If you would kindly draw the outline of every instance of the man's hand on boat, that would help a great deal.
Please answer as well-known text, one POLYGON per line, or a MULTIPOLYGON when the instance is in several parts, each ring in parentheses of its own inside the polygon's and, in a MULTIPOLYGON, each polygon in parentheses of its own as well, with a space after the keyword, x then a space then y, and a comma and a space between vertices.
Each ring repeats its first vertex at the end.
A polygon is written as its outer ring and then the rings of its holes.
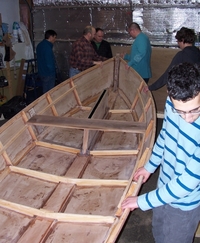
POLYGON ((140 176, 143 176, 143 181, 141 182, 145 183, 148 179, 151 174, 151 173, 147 171, 144 167, 140 167, 135 173, 133 176, 133 180, 137 182, 140 176))
POLYGON ((149 90, 148 86, 144 86, 143 91, 145 93, 147 93, 149 90))
MULTIPOLYGON (((121 206, 122 210, 126 210, 124 209, 128 208, 132 211, 137 208, 138 208, 137 199, 139 197, 135 196, 129 196, 131 197, 127 197, 122 203, 121 206)), ((151 173, 147 171, 144 167, 140 167, 135 173, 133 177, 133 180, 137 182, 142 175, 143 181, 142 179, 142 183, 145 183, 148 179, 151 173)))
POLYGON ((93 64, 96 65, 101 65, 102 67, 103 63, 102 61, 93 61, 93 64))
POLYGON ((125 69, 128 70, 129 70, 130 66, 127 64, 125 64, 125 69))
POLYGON ((123 60, 126 54, 125 52, 121 53, 120 52, 120 56, 123 60))
POLYGON ((128 208, 132 211, 137 208, 138 208, 137 199, 139 197, 135 196, 132 196, 127 198, 122 202, 121 207, 123 211, 127 208, 128 208))

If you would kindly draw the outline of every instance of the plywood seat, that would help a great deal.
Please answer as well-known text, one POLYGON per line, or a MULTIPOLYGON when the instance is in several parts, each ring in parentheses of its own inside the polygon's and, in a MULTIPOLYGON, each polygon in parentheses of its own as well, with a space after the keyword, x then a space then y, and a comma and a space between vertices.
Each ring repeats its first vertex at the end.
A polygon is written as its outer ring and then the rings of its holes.
POLYGON ((49 126, 66 128, 83 129, 93 130, 106 131, 128 132, 143 133, 146 131, 146 123, 142 122, 133 122, 115 121, 111 120, 93 119, 78 118, 66 117, 46 116, 44 115, 35 115, 35 116, 29 119, 27 123, 29 124, 36 125, 49 126))

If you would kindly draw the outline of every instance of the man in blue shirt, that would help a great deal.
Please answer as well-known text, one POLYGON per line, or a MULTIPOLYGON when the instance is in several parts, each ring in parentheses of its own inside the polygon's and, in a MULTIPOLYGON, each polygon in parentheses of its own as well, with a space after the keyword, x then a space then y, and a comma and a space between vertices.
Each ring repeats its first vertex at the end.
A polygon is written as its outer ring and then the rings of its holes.
POLYGON ((136 23, 134 22, 130 24, 128 29, 130 36, 134 38, 135 39, 132 45, 130 54, 125 54, 124 59, 128 61, 127 65, 127 69, 131 66, 135 71, 139 73, 139 74, 144 80, 147 84, 152 75, 151 70, 151 53, 152 51, 150 42, 148 36, 143 33, 142 32, 140 26, 136 23))
POLYGON ((45 93, 51 89, 55 86, 56 72, 56 68, 55 59, 53 51, 53 45, 56 40, 57 34, 54 30, 47 30, 45 33, 45 39, 40 42, 37 46, 36 50, 37 58, 38 69, 38 73, 42 82, 43 89, 43 93, 45 93))
POLYGON ((153 230, 153 234, 156 243, 192 243, 194 235, 200 220, 200 68, 197 64, 183 63, 173 67, 169 72, 167 83, 168 96, 165 107, 165 114, 161 131, 154 146, 151 157, 144 167, 139 168, 133 177, 136 182, 140 176, 143 176, 143 182, 146 182, 150 175, 160 166, 160 171, 156 189, 145 194, 135 197, 129 197, 122 202, 122 209, 129 208, 132 210, 139 208, 143 210, 153 209, 153 217, 152 222, 153 230))

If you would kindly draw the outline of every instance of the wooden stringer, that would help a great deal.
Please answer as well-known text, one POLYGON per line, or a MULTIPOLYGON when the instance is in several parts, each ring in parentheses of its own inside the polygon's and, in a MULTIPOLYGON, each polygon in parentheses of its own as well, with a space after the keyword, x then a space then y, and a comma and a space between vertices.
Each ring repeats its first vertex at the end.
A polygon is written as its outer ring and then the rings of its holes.
MULTIPOLYGON (((80 105, 82 108, 82 104, 77 91, 76 89, 73 90, 75 98, 79 107, 80 105)), ((70 80, 70 84, 72 88, 76 88, 75 87, 72 77, 70 80)))

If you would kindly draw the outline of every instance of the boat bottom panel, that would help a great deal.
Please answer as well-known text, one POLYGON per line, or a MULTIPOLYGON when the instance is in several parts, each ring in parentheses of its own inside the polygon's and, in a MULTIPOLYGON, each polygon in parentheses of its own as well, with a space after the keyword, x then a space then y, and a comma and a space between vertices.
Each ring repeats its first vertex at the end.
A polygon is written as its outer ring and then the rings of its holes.
POLYGON ((38 138, 38 140, 49 143, 51 143, 59 145, 67 146, 79 149, 81 149, 82 145, 83 135, 83 130, 73 129, 62 128, 54 127, 50 127, 49 129, 48 127, 48 131, 49 132, 45 131, 45 134, 41 134, 38 138))
POLYGON ((36 208, 41 208, 50 196, 54 190, 56 186, 56 183, 51 182, 42 180, 38 180, 38 179, 27 176, 14 173, 11 172, 3 179, 0 185, 0 198, 11 202, 31 207, 36 208))
POLYGON ((32 170, 39 171, 51 174, 60 176, 64 176, 69 168, 76 157, 76 154, 72 154, 67 152, 58 151, 54 149, 37 146, 28 153, 21 161, 18 165, 18 167, 20 167, 32 170))
POLYGON ((101 242, 101 243, 105 242, 106 237, 108 233, 110 225, 92 224, 87 224, 61 223, 57 223, 55 227, 47 238, 42 242, 49 243, 84 243, 101 242))
POLYGON ((94 150, 130 150, 137 149, 138 147, 138 142, 137 135, 133 133, 119 132, 104 132, 100 138, 98 140, 93 149, 94 150))
POLYGON ((82 177, 82 178, 95 179, 112 179, 123 180, 127 180, 130 178, 135 166, 137 158, 137 156, 93 156, 90 161, 82 177))
MULTIPOLYGON (((32 219, 32 218, 16 212, 5 209, 0 207, 0 229, 1 227, 0 234, 0 241, 1 243, 18 242, 18 241, 20 237, 28 227, 32 219)), ((29 242, 31 241, 26 241, 29 242)))
POLYGON ((36 217, 36 219, 32 221, 28 229, 26 230, 17 243, 37 243, 41 242, 41 241, 48 232, 49 231, 53 221, 36 217))
POLYGON ((120 201, 121 197, 123 194, 125 187, 113 186, 98 186, 94 187, 90 186, 92 187, 77 187, 74 191, 72 196, 64 212, 66 213, 79 214, 99 215, 104 216, 113 216, 117 210, 118 202, 120 201))

